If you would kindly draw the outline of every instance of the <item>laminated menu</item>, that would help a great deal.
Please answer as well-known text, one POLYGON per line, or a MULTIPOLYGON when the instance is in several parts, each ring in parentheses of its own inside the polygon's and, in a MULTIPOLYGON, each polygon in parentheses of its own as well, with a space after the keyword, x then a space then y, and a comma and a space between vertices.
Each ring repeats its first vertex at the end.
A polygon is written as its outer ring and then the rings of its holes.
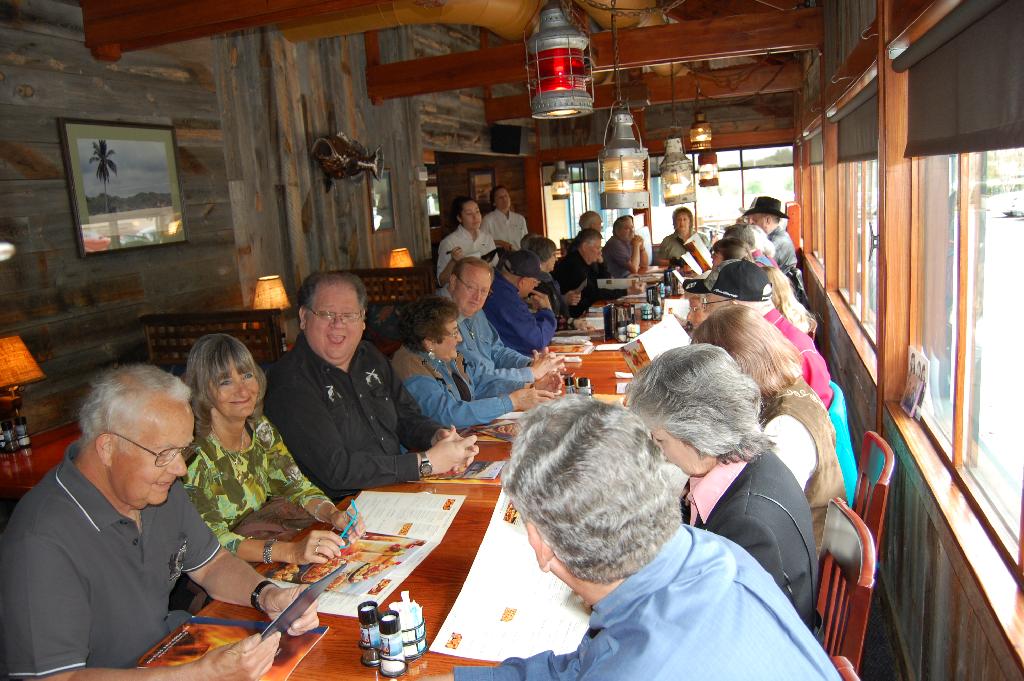
POLYGON ((342 569, 319 599, 319 611, 332 614, 355 617, 359 603, 368 600, 384 601, 442 540, 464 500, 465 496, 424 493, 392 493, 364 491, 355 500, 367 529, 367 533, 342 551, 341 556, 322 564, 274 564, 257 566, 257 570, 282 586, 313 583, 334 570, 342 569))
POLYGON ((465 658, 497 662, 513 656, 526 657, 549 650, 562 654, 575 650, 589 626, 589 609, 578 595, 551 573, 542 572, 537 564, 536 555, 528 542, 524 522, 506 494, 501 493, 473 564, 455 604, 442 625, 430 649, 434 652, 465 658))
MULTIPOLYGON (((256 621, 239 621, 193 616, 139 659, 138 667, 167 667, 183 665, 197 660, 214 649, 240 641, 254 634, 261 633, 268 623, 256 621)), ((328 630, 328 626, 321 626, 298 636, 282 635, 278 652, 270 669, 261 677, 261 681, 285 681, 303 658, 319 641, 328 630)))
POLYGON ((657 357, 669 349, 685 346, 690 343, 690 338, 675 316, 669 315, 633 340, 622 347, 621 351, 624 356, 625 361, 631 372, 635 375, 657 357))

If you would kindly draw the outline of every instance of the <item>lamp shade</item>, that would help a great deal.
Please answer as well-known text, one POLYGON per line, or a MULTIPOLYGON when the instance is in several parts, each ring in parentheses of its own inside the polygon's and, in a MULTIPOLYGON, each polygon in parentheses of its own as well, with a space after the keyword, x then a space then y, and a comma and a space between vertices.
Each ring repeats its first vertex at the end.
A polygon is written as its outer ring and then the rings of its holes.
POLYGON ((526 44, 527 81, 531 103, 532 117, 541 119, 573 117, 593 113, 593 101, 592 62, 587 53, 589 38, 566 19, 558 3, 552 1, 541 13, 538 29, 526 44))
POLYGON ((253 305, 253 309, 287 309, 290 305, 283 283, 279 275, 271 275, 260 277, 257 283, 254 296, 253 305))
POLYGON ((570 194, 570 176, 565 161, 556 161, 556 167, 551 178, 551 195, 553 199, 565 200, 569 198, 570 194))
POLYGON ((699 185, 702 187, 719 186, 717 159, 717 154, 711 150, 707 152, 703 152, 698 155, 698 165, 699 185))
POLYGON ((697 112, 689 133, 691 151, 700 151, 709 149, 711 147, 712 135, 711 124, 707 121, 704 112, 697 112))
POLYGON ((633 131, 634 121, 629 111, 623 108, 614 110, 610 118, 605 137, 605 145, 599 155, 599 167, 601 187, 601 206, 606 209, 641 209, 648 208, 650 204, 650 195, 646 188, 648 152, 642 145, 633 131), (607 131, 611 131, 610 139, 607 131))
POLYGON ((415 266, 408 248, 398 248, 392 250, 390 254, 389 267, 394 268, 407 268, 415 266))
POLYGON ((665 206, 677 205, 694 200, 692 188, 693 182, 693 169, 691 161, 682 149, 682 143, 679 137, 666 139, 666 152, 660 167, 661 181, 665 206))
POLYGON ((23 385, 41 380, 46 377, 19 336, 11 336, 0 339, 0 388, 6 388, 23 385))

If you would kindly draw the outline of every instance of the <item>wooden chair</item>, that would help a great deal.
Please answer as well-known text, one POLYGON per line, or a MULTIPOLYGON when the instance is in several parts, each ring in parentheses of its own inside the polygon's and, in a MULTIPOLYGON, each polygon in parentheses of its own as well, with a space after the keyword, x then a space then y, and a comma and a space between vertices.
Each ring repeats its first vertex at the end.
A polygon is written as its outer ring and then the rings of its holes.
POLYGON ((360 278, 367 290, 368 303, 381 305, 410 302, 422 296, 434 293, 436 289, 433 274, 428 267, 412 267, 410 268, 378 268, 349 270, 360 278))
POLYGON ((828 655, 847 657, 855 670, 859 670, 875 578, 876 564, 874 542, 865 523, 842 499, 837 498, 829 501, 821 550, 821 566, 817 610, 822 622, 819 637, 828 655))
POLYGON ((839 673, 842 681, 860 681, 860 678, 857 673, 852 664, 847 658, 840 656, 832 656, 831 660, 836 669, 839 673))
POLYGON ((183 371, 187 361, 189 352, 197 339, 209 333, 225 333, 241 340, 251 352, 258 365, 267 366, 278 360, 282 353, 282 335, 279 310, 235 310, 227 311, 158 314, 148 314, 140 317, 146 336, 149 359, 152 364, 171 369, 179 368, 183 371))
POLYGON ((875 551, 877 556, 881 544, 890 485, 894 469, 894 454, 887 442, 875 431, 867 431, 864 436, 858 466, 859 470, 853 508, 867 526, 874 538, 875 551))

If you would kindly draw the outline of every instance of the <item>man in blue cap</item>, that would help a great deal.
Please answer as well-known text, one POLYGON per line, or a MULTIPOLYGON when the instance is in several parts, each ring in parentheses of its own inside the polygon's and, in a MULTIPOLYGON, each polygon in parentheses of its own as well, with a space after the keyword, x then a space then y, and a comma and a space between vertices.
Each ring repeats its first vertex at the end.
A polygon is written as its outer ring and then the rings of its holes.
POLYGON ((543 350, 550 342, 557 328, 557 321, 547 296, 534 290, 543 278, 540 259, 530 250, 518 250, 504 257, 498 266, 491 293, 484 306, 485 315, 497 331, 504 344, 527 357, 532 356, 533 352, 543 350))

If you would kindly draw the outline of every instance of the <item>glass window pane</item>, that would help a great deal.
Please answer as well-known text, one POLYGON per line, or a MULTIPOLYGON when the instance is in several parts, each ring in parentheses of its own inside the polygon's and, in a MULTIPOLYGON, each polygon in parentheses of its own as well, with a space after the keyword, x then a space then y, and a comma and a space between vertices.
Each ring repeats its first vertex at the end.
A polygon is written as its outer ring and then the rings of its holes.
POLYGON ((840 291, 849 303, 850 289, 849 279, 850 265, 850 253, 851 245, 849 235, 849 226, 852 220, 851 213, 854 200, 851 180, 852 172, 852 164, 839 164, 838 170, 839 184, 838 190, 839 200, 838 220, 839 224, 838 242, 836 246, 839 269, 838 285, 840 291))
POLYGON ((775 166, 784 166, 793 164, 793 146, 781 146, 779 147, 769 147, 754 149, 747 149, 742 151, 742 162, 744 168, 775 166))
POLYGON ((965 466, 977 482, 985 498, 995 512, 994 523, 1004 536, 1019 540, 1022 483, 1024 479, 1024 448, 1020 444, 1014 424, 1019 417, 1019 339, 1020 318, 1017 306, 1020 235, 1024 229, 1024 147, 969 155, 971 174, 969 186, 970 208, 968 230, 971 240, 966 246, 974 252, 974 260, 970 296, 973 318, 967 320, 968 340, 968 378, 965 466))
POLYGON ((876 340, 877 296, 878 223, 878 160, 870 160, 862 163, 863 180, 862 185, 864 194, 863 207, 864 213, 862 249, 864 259, 865 279, 863 280, 862 293, 866 300, 863 309, 862 323, 872 340, 876 340))
POLYGON ((697 212, 696 217, 698 228, 704 228, 714 226, 726 226, 736 223, 743 211, 742 184, 742 178, 740 170, 720 171, 719 176, 719 185, 712 187, 697 187, 697 212))
MULTIPOLYGON (((735 169, 741 167, 741 156, 739 150, 734 150, 730 151, 716 151, 719 169, 735 169)), ((694 158, 694 162, 696 165, 696 158, 694 158)))
POLYGON ((794 175, 792 166, 786 167, 743 170, 744 194, 745 203, 749 205, 757 196, 770 196, 778 199, 782 202, 784 211, 786 203, 794 200, 794 175))
POLYGON ((820 164, 810 166, 812 214, 813 223, 812 228, 813 239, 812 252, 822 260, 824 249, 824 228, 825 224, 824 203, 824 189, 823 174, 824 166, 820 164))
POLYGON ((954 403, 954 378, 956 350, 958 246, 958 156, 952 155, 921 158, 916 166, 920 243, 918 250, 919 267, 916 271, 919 299, 916 303, 917 312, 918 343, 928 361, 927 393, 922 404, 922 414, 934 434, 946 444, 946 451, 950 452, 953 435, 954 403))

